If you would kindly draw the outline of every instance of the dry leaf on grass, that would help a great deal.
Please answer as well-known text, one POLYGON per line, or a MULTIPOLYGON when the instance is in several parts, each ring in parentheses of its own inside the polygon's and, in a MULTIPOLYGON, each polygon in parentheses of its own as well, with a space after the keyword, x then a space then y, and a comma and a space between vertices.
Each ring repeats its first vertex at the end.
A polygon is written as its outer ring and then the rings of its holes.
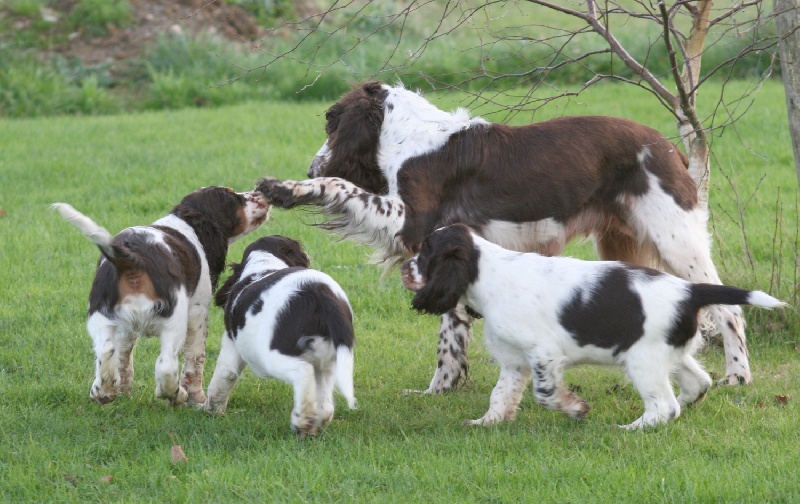
POLYGON ((188 457, 185 454, 180 445, 173 445, 171 448, 171 458, 172 464, 184 463, 188 461, 188 457))

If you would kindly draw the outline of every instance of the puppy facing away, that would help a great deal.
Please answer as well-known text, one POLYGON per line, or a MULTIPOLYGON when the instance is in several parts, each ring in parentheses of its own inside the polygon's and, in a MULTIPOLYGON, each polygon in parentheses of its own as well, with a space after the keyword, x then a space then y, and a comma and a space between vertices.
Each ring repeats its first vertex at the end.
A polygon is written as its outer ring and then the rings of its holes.
POLYGON ((692 355, 700 339, 698 328, 698 311, 708 305, 752 305, 770 309, 784 307, 784 303, 764 293, 720 285, 691 283, 656 270, 614 261, 590 261, 509 251, 485 240, 462 224, 438 229, 425 239, 418 254, 402 264, 403 285, 415 293, 412 304, 417 311, 441 314, 461 303, 484 316, 484 339, 488 349, 501 366, 500 377, 492 393, 489 409, 482 418, 468 422, 478 426, 514 420, 524 389, 533 376, 533 389, 537 402, 550 409, 559 410, 573 418, 584 418, 590 406, 563 384, 564 369, 583 363, 622 366, 645 403, 645 413, 625 428, 635 428, 656 425, 678 417, 682 407, 702 400, 712 380, 692 355), (676 380, 681 393, 676 399, 669 378, 676 380))
POLYGON ((208 390, 208 397, 203 409, 211 413, 221 413, 225 411, 230 393, 247 363, 259 378, 274 377, 292 385, 294 390, 294 405, 291 415, 291 429, 301 435, 314 435, 331 422, 334 412, 333 386, 345 397, 350 410, 356 407, 353 388, 353 313, 346 294, 330 276, 310 268, 309 259, 297 241, 283 236, 261 237, 246 247, 241 264, 234 264, 232 274, 215 295, 215 304, 224 307, 226 331, 222 338, 221 351, 208 390))
POLYGON ((159 336, 161 349, 155 365, 156 395, 174 405, 186 402, 201 404, 205 399, 202 388, 209 309, 213 290, 224 267, 228 248, 235 240, 259 227, 268 217, 270 206, 259 192, 238 193, 226 187, 204 187, 185 196, 168 215, 147 226, 130 227, 113 236, 105 229, 66 203, 52 204, 62 217, 82 231, 102 251, 89 297, 87 329, 93 341, 96 358, 96 376, 90 391, 91 399, 102 404, 108 403, 122 393, 130 393, 134 374, 133 355, 137 339, 142 336, 159 336), (178 355, 184 351, 183 375, 179 378, 178 355))

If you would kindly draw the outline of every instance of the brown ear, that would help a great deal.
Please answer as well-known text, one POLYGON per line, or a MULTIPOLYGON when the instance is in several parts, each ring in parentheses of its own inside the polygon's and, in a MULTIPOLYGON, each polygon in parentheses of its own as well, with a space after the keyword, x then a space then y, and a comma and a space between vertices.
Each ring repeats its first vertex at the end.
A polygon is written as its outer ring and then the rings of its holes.
POLYGON ((326 164, 322 176, 343 178, 372 193, 382 194, 387 191, 387 182, 377 163, 377 155, 383 116, 383 101, 385 94, 379 83, 369 83, 353 92, 340 102, 334 105, 328 112, 328 129, 331 154, 331 158, 326 164))

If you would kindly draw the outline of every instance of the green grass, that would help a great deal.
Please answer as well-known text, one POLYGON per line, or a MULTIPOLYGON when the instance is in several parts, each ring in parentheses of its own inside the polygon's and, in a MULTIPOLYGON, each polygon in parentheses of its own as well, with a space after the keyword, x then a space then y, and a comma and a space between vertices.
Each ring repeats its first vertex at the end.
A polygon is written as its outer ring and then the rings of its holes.
MULTIPOLYGON (((624 432, 613 425, 633 421, 641 412, 642 402, 618 370, 585 367, 568 372, 568 380, 593 407, 588 419, 577 422, 541 408, 527 393, 516 422, 487 429, 464 428, 461 421, 483 415, 498 371, 482 346, 479 323, 471 352, 471 376, 465 388, 445 396, 402 395, 403 388, 425 389, 433 373, 438 319, 414 314, 395 272, 382 281, 379 269, 366 265, 368 251, 305 224, 320 218, 309 212, 274 210, 268 224, 233 247, 228 259, 238 261, 244 246, 259 235, 285 234, 303 241, 315 267, 330 273, 348 292, 356 314, 356 394, 361 408, 349 412, 341 399, 332 425, 316 439, 298 440, 290 431, 291 389, 281 382, 259 380, 247 372, 233 392, 227 414, 216 419, 188 408, 172 409, 154 399, 153 367, 159 344, 154 338, 139 342, 133 394, 101 407, 87 399, 94 370, 90 340, 85 331, 86 300, 98 252, 79 233, 47 208, 49 203, 66 200, 114 232, 162 217, 182 195, 202 185, 228 185, 247 190, 260 175, 300 178, 324 138, 324 111, 330 103, 283 104, 254 102, 234 107, 101 117, 6 120, 0 126, 0 275, 0 501, 173 502, 200 501, 541 502, 795 502, 799 499, 797 431, 799 420, 798 314, 748 310, 750 351, 755 381, 752 386, 712 388, 706 400, 666 426, 641 432, 624 432), (171 445, 180 444, 190 460, 184 464, 170 463, 171 445)), ((776 268, 783 273, 770 291, 793 303, 797 183, 793 168, 783 93, 779 83, 768 83, 738 127, 714 138, 715 162, 735 183, 743 201, 765 177, 745 214, 754 269, 742 259, 743 238, 725 212, 736 214, 732 190, 718 169, 714 174, 712 192, 715 250, 726 282, 768 290, 776 268), (781 191, 781 234, 774 240, 777 192, 781 191)), ((645 95, 623 86, 603 86, 565 106, 542 110, 536 120, 560 113, 602 113, 632 117, 674 135, 672 120, 645 95)), ((206 385, 218 355, 222 321, 220 310, 213 309, 208 350, 206 385)), ((715 377, 724 374, 722 350, 710 345, 699 356, 715 377)), ((570 246, 572 254, 593 258, 589 244, 570 246)), ((446 109, 458 104, 447 97, 434 97, 446 109)))

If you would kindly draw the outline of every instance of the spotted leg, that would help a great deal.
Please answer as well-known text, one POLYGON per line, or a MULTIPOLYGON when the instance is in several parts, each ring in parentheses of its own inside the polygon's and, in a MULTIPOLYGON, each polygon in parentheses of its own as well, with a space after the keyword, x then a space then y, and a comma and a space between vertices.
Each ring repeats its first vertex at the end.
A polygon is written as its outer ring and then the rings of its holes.
POLYGON ((203 378, 206 353, 205 349, 208 331, 208 311, 204 309, 206 304, 190 315, 186 340, 184 344, 184 362, 181 382, 181 386, 186 389, 188 396, 188 403, 192 405, 202 405, 206 399, 203 389, 203 378))
POLYGON ((533 372, 533 385, 534 395, 538 403, 547 408, 553 410, 561 411, 571 418, 578 419, 584 419, 590 410, 589 404, 584 400, 569 390, 563 379, 564 368, 563 359, 555 354, 534 355, 531 361, 533 372))
POLYGON ((530 381, 532 372, 528 362, 523 352, 515 346, 506 344, 502 338, 495 335, 488 327, 484 329, 484 338, 488 350, 501 367, 499 379, 491 394, 489 409, 481 418, 465 422, 465 424, 487 426, 506 421, 510 422, 514 420, 525 389, 530 381))
POLYGON ((344 179, 333 177, 323 177, 302 181, 281 180, 270 178, 260 179, 256 185, 256 190, 262 193, 272 205, 284 208, 307 205, 320 207, 323 213, 335 217, 321 226, 349 239, 376 249, 373 260, 389 267, 409 254, 398 237, 403 227, 405 219, 405 206, 399 197, 373 194, 366 191, 344 179))
MULTIPOLYGON (((442 315, 437 353, 438 357, 437 368, 427 390, 421 392, 427 394, 441 394, 454 390, 466 377, 468 372, 467 349, 472 339, 472 319, 463 305, 458 305, 455 309, 442 315)), ((418 391, 406 391, 410 392, 420 392, 418 391)))

